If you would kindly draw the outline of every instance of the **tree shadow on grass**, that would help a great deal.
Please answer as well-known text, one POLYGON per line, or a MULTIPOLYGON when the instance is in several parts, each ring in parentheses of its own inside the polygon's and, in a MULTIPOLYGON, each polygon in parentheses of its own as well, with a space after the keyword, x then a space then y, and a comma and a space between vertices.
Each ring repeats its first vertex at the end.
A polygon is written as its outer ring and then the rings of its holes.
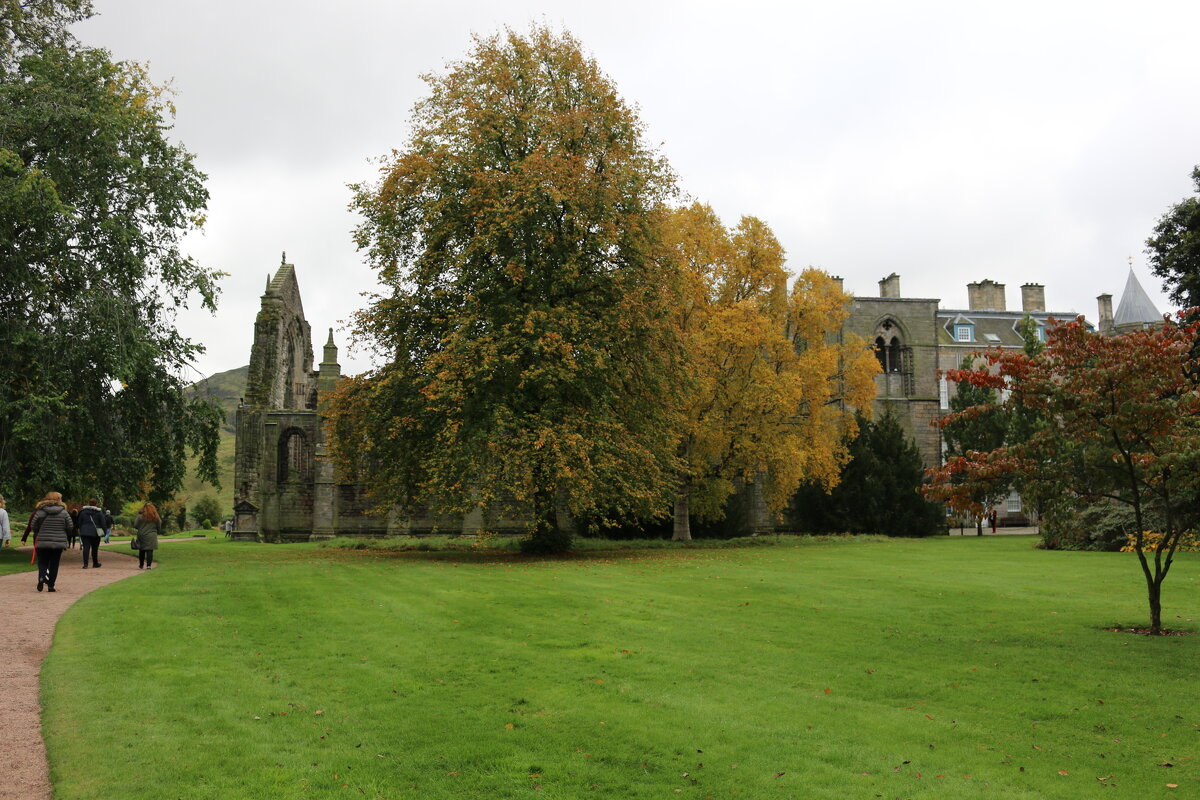
POLYGON ((767 542, 752 545, 732 546, 726 543, 706 546, 693 543, 675 543, 671 546, 623 547, 608 549, 580 549, 558 554, 529 555, 518 552, 493 548, 483 549, 441 549, 421 548, 417 545, 385 548, 350 548, 329 547, 321 548, 319 552, 335 558, 410 561, 465 564, 502 564, 531 566, 541 564, 570 563, 623 563, 651 560, 676 560, 694 558, 700 555, 733 550, 761 550, 767 542))

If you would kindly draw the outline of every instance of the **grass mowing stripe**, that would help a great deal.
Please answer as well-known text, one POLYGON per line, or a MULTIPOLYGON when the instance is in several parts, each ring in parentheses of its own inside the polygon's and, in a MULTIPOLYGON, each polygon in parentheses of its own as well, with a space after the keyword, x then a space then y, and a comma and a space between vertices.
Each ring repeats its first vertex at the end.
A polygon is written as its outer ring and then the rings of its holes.
MULTIPOLYGON (((934 797, 1077 798, 1108 784, 1133 797, 1172 796, 1166 782, 1195 791, 1200 775, 1191 756, 1197 734, 1196 637, 1153 639, 1108 634, 1100 626, 1145 616, 1137 566, 1127 555, 1034 552, 1026 538, 785 544, 743 549, 594 553, 576 560, 526 561, 510 555, 348 552, 305 546, 260 546, 220 542, 173 545, 163 570, 90 596, 65 617, 44 673, 47 731, 57 793, 72 798, 376 796, 463 797, 934 797), (116 676, 102 692, 89 689, 87 675, 116 676)), ((1199 560, 1185 553, 1170 577, 1166 602, 1173 627, 1194 627, 1199 560)))

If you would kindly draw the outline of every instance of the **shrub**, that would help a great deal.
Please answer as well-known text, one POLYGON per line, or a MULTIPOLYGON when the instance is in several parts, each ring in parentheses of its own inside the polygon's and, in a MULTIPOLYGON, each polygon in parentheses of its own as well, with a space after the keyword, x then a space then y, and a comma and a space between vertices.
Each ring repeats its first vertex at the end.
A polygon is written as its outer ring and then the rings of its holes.
POLYGON ((568 531, 561 530, 555 527, 544 527, 520 540, 520 552, 529 555, 539 555, 565 552, 571 548, 572 534, 568 531))
MULTIPOLYGON (((1193 531, 1183 533, 1180 537, 1176 548, 1176 552, 1200 552, 1200 535, 1193 531)), ((1156 549, 1163 535, 1161 532, 1147 531, 1143 534, 1143 551, 1150 551, 1156 549)), ((1136 535, 1131 533, 1127 535, 1126 543, 1120 548, 1120 552, 1136 552, 1136 535)))
POLYGON ((191 517, 204 528, 211 528, 214 520, 220 519, 221 513, 221 503, 211 495, 205 494, 192 501, 189 510, 191 517))
POLYGON ((1060 508, 1047 515, 1040 526, 1041 540, 1040 547, 1047 549, 1114 552, 1120 550, 1126 542, 1128 532, 1136 529, 1136 521, 1131 508, 1115 501, 1107 500, 1080 508, 1060 508))

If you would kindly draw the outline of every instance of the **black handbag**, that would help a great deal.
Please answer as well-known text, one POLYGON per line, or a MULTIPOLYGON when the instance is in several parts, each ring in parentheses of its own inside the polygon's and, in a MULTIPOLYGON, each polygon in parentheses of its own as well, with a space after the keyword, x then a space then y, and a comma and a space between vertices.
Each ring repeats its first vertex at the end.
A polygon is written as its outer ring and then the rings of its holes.
POLYGON ((138 544, 138 540, 136 536, 133 536, 130 541, 130 546, 132 550, 139 550, 138 544))

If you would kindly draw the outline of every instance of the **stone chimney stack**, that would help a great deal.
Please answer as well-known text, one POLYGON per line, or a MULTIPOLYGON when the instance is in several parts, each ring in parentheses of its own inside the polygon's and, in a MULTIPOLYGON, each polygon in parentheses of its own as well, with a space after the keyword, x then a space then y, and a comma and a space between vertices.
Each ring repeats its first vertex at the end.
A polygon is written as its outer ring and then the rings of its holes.
POLYGON ((890 275, 879 281, 880 298, 900 298, 900 293, 899 276, 895 273, 891 273, 890 275))
POLYGON ((839 290, 844 290, 844 279, 840 276, 831 276, 830 277, 832 281, 836 284, 839 290))
POLYGON ((988 278, 980 282, 967 284, 969 310, 995 310, 1002 311, 1006 310, 1005 297, 1005 285, 994 282, 988 278))
POLYGON ((1045 303, 1044 286, 1040 284, 1032 283, 1021 285, 1022 301, 1022 310, 1026 312, 1045 312, 1045 303))
POLYGON ((1114 326, 1114 322, 1112 300, 1112 295, 1107 293, 1097 296, 1098 308, 1098 329, 1100 333, 1106 333, 1112 330, 1114 326))

